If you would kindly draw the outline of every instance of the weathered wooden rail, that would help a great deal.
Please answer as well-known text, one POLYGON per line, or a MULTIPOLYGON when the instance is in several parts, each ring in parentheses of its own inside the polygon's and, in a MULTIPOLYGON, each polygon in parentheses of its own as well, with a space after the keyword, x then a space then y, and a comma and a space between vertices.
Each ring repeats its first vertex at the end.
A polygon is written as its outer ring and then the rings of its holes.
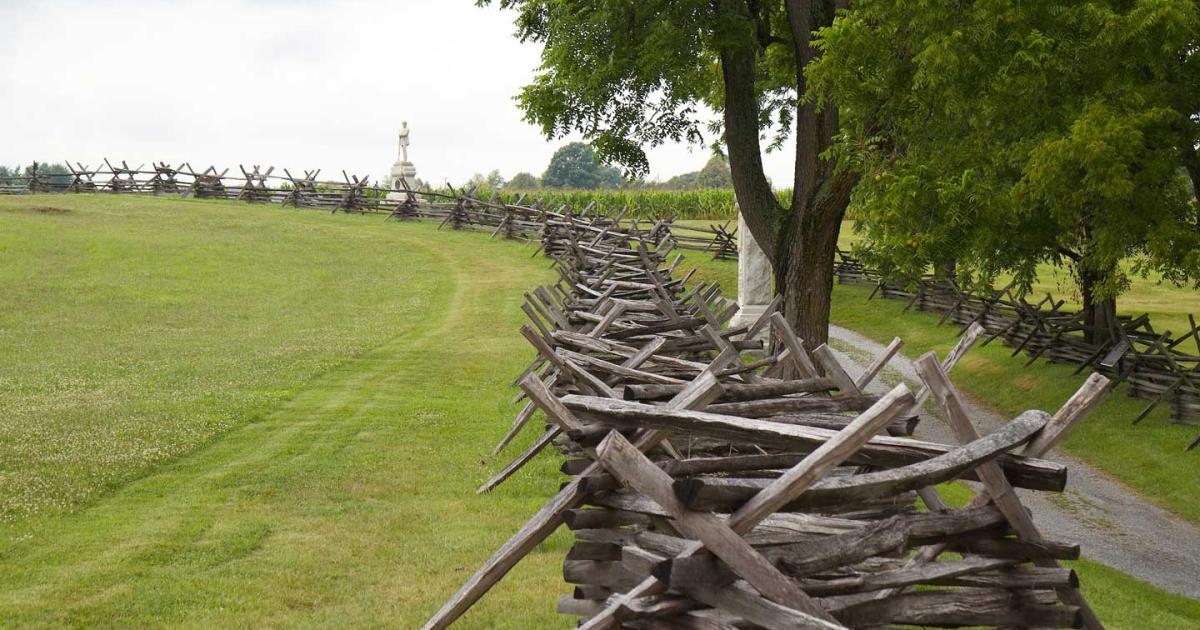
POLYGON ((550 445, 567 456, 561 470, 572 478, 446 602, 424 627, 450 626, 542 540, 565 524, 576 538, 563 563, 563 576, 573 590, 558 602, 560 613, 579 617, 583 628, 872 628, 893 625, 1102 628, 1078 589, 1078 576, 1058 562, 1079 556, 1077 544, 1044 539, 1012 488, 1059 492, 1066 486, 1066 468, 1042 458, 1108 391, 1107 378, 1095 374, 1055 415, 1029 410, 988 435, 979 435, 947 374, 985 330, 976 324, 942 362, 928 354, 917 363, 925 386, 915 393, 900 385, 882 396, 867 393, 868 386, 901 344, 895 342, 855 380, 826 345, 809 350, 773 306, 751 326, 725 327, 738 308, 713 284, 688 287, 670 238, 653 230, 616 230, 611 221, 574 217, 556 222, 541 248, 554 258, 558 281, 527 293, 523 309, 531 321, 521 329, 537 356, 517 380, 525 404, 495 450, 501 453, 522 431, 539 431, 539 438, 478 489, 487 493, 550 445), (959 442, 943 444, 912 439, 922 399, 933 397, 959 442), (968 507, 948 507, 932 486, 956 479, 978 481, 983 491, 968 507))

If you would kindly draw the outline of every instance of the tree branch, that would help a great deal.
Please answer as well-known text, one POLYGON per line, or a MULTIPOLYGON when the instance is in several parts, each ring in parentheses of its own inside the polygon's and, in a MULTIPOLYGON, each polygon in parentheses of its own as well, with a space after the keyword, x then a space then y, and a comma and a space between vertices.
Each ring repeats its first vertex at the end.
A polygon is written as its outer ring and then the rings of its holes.
POLYGON ((1080 254, 1068 248, 1064 247, 1058 248, 1058 252, 1072 261, 1072 262, 1077 263, 1081 261, 1082 257, 1080 254))

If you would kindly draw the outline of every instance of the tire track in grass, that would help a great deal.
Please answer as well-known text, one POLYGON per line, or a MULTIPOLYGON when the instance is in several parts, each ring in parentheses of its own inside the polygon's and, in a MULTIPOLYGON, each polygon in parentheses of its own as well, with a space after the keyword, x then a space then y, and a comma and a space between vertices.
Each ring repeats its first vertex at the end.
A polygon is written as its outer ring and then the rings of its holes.
MULTIPOLYGON (((403 343, 410 331, 404 331, 382 346, 330 369, 264 419, 236 429, 197 452, 117 492, 117 501, 128 499, 141 502, 148 498, 157 499, 155 510, 161 518, 162 507, 169 505, 172 518, 128 519, 108 542, 94 539, 82 549, 78 563, 62 563, 53 577, 30 585, 29 595, 51 595, 55 586, 78 575, 83 569, 91 568, 99 578, 132 557, 134 564, 179 550, 212 520, 201 515, 215 504, 235 500, 240 496, 262 496, 269 493, 263 478, 270 470, 289 470, 311 457, 315 447, 327 450, 334 440, 344 445, 353 436, 345 434, 355 416, 332 421, 348 409, 361 407, 372 397, 371 383, 381 381, 394 364, 378 357, 396 343, 403 343), (215 494, 198 504, 194 487, 202 487, 215 494), (251 483, 260 486, 257 490, 248 488, 251 483), (207 466, 214 458, 219 464, 207 466), (196 467, 197 458, 205 463, 196 467)), ((36 556, 40 551, 27 544, 24 549, 7 549, 2 560, 8 560, 24 552, 36 556)), ((67 522, 87 520, 89 513, 103 512, 104 505, 62 519, 67 522)), ((415 238, 404 245, 432 253, 415 238)), ((440 316, 431 310, 429 317, 440 316)))
MULTIPOLYGON (((238 487, 257 470, 261 470, 273 461, 277 465, 281 456, 295 459, 307 456, 316 442, 311 436, 320 424, 310 419, 279 421, 280 416, 293 416, 298 408, 311 406, 315 391, 326 399, 315 412, 328 414, 352 404, 367 391, 363 384, 381 378, 387 364, 367 359, 350 361, 324 375, 313 388, 301 393, 268 418, 234 431, 203 450, 205 455, 219 454, 224 461, 218 466, 194 472, 193 483, 214 489, 238 487), (254 442, 254 448, 244 448, 233 457, 227 445, 254 442), (335 389, 326 386, 330 379, 342 381, 335 389)), ((172 525, 158 521, 129 521, 115 541, 105 546, 91 545, 88 559, 82 559, 80 564, 62 566, 55 578, 63 578, 79 574, 81 567, 91 566, 102 572, 125 557, 150 558, 156 556, 155 544, 146 542, 145 537, 156 539, 166 546, 174 546, 179 535, 191 535, 198 529, 193 519, 185 514, 199 511, 202 507, 181 502, 172 525)), ((166 488, 160 486, 149 493, 194 500, 194 496, 181 490, 180 484, 169 481, 181 470, 166 470, 158 481, 167 480, 166 488)), ((48 579, 32 585, 33 591, 46 591, 60 579, 48 579)), ((154 484, 134 483, 124 494, 136 498, 145 491, 139 486, 154 484)), ((37 550, 6 549, 5 559, 9 560, 23 552, 37 555, 37 550)), ((177 468, 188 470, 188 463, 184 461, 177 468)), ((331 430, 334 425, 326 423, 331 430)))
MULTIPOLYGON (((553 476, 532 474, 491 496, 475 497, 470 488, 488 469, 478 464, 509 415, 506 382, 528 356, 515 332, 520 292, 546 277, 520 256, 500 257, 476 235, 445 234, 433 248, 400 228, 400 244, 438 262, 437 289, 420 321, 398 322, 399 334, 380 347, 331 369, 260 421, 238 428, 201 450, 140 479, 79 514, 51 520, 28 541, 8 547, 0 556, 0 626, 120 626, 132 623, 180 626, 310 625, 314 626, 417 625, 475 564, 531 513, 555 484, 553 476)), ((555 549, 535 556, 463 623, 465 627, 561 627, 564 621, 553 612, 554 597, 561 589, 555 549)))

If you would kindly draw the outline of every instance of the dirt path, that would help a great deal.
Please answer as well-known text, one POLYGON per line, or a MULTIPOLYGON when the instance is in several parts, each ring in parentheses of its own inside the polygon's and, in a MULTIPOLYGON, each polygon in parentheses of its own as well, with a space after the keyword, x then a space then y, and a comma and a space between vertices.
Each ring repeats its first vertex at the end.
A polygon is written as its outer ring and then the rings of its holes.
MULTIPOLYGON (((1047 538, 1079 542, 1084 556, 1120 570, 1170 592, 1200 600, 1200 528, 1151 504, 1103 473, 1079 460, 1054 451, 1049 458, 1069 465, 1068 488, 1061 494, 1020 491, 1023 501, 1032 511, 1040 530, 1047 538)), ((860 372, 867 362, 883 350, 883 346, 851 330, 831 326, 831 345, 860 372)), ((873 387, 882 390, 902 380, 911 385, 920 382, 908 357, 896 356, 873 387)), ((981 432, 996 428, 1008 419, 974 401, 969 401, 969 410, 981 432)), ((942 423, 927 420, 918 425, 917 437, 951 443, 954 439, 942 423)), ((936 415, 935 407, 927 402, 927 413, 936 415)))

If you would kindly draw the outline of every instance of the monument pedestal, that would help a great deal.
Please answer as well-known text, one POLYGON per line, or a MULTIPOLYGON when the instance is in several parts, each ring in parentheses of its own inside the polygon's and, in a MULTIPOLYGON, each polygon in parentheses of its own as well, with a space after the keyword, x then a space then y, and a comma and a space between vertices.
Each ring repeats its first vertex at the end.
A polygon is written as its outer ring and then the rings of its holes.
POLYGON ((397 161, 392 167, 390 173, 393 180, 393 189, 402 190, 405 188, 399 183, 402 180, 407 183, 409 188, 415 190, 416 186, 416 170, 414 165, 408 161, 397 161))
POLYGON ((405 187, 402 181, 405 182, 410 190, 416 190, 416 170, 412 163, 407 161, 402 160, 396 162, 391 169, 390 174, 392 178, 392 188, 397 192, 390 192, 386 195, 388 199, 403 201, 409 197, 404 191, 405 187))
MULTIPOLYGON (((739 211, 737 236, 739 256, 738 261, 738 297, 739 311, 730 322, 730 326, 750 326, 763 314, 773 298, 773 271, 770 261, 753 237, 739 211)), ((759 338, 766 340, 769 327, 759 333, 759 338)))

